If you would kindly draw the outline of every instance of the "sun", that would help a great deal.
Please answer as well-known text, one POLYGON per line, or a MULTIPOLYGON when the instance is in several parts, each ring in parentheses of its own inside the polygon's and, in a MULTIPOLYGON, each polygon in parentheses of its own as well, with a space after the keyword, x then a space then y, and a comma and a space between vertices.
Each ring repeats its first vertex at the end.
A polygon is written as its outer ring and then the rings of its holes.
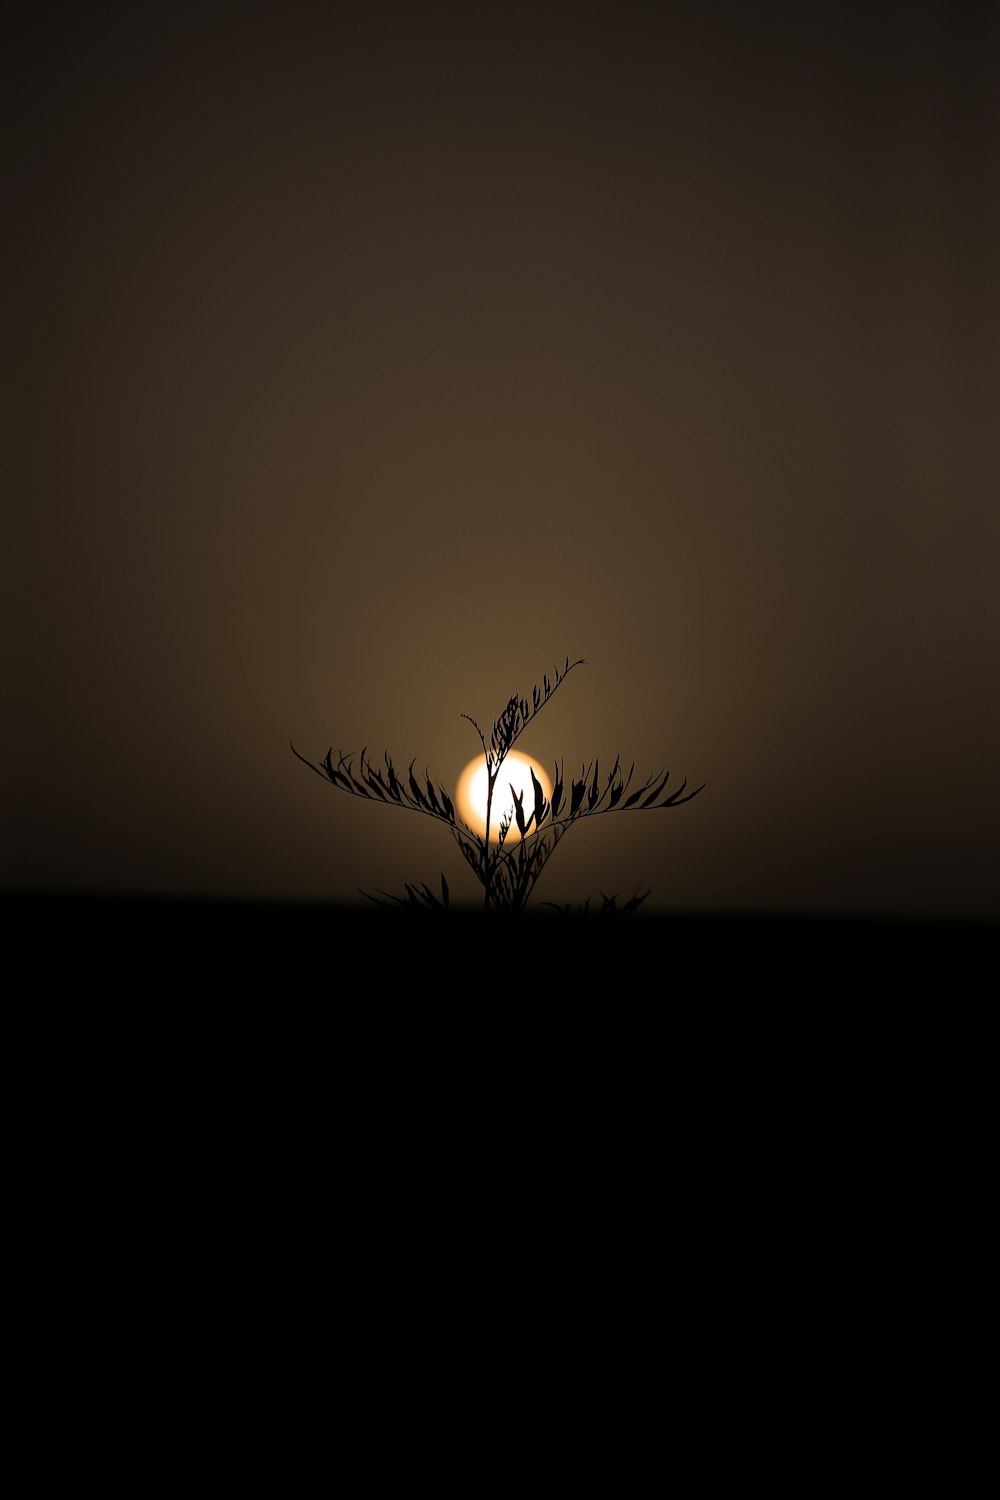
MULTIPOLYGON (((530 772, 534 772, 546 799, 551 800, 552 780, 537 761, 518 751, 510 751, 504 759, 494 789, 490 823, 490 841, 496 843, 499 838, 499 825, 502 818, 509 816, 516 837, 516 824, 513 817, 514 803, 511 786, 522 796, 526 819, 534 808, 534 795, 530 772)), ((481 838, 486 832, 487 778, 485 758, 480 756, 469 763, 459 777, 456 789, 456 799, 460 815, 481 838)))

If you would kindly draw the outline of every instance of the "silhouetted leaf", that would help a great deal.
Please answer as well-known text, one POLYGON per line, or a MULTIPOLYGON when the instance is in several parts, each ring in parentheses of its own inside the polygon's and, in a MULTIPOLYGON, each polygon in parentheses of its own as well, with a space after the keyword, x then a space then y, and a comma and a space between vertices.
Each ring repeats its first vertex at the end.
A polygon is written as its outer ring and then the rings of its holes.
POLYGON ((408 778, 410 790, 415 801, 420 807, 427 808, 426 800, 413 774, 413 766, 415 762, 415 758, 410 763, 408 778))
POLYGON ((702 783, 701 785, 685 795, 682 794, 686 785, 686 777, 678 789, 670 798, 665 801, 664 806, 679 806, 691 801, 704 787, 706 783, 702 783))
POLYGON ((663 776, 656 789, 643 801, 642 806, 644 808, 648 807, 656 801, 666 786, 669 779, 669 770, 663 776))
POLYGON ((370 763, 364 769, 365 781, 377 795, 384 801, 390 795, 388 787, 382 778, 381 771, 373 768, 370 763))
POLYGON ((529 772, 534 794, 534 814, 536 827, 541 827, 545 815, 546 803, 542 787, 529 764, 529 772))

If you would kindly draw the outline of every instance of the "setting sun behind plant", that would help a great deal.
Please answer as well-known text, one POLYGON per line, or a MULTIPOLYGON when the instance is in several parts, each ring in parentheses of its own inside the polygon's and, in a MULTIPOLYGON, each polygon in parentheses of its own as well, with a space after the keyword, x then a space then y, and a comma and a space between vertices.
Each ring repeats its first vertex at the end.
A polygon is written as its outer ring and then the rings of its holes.
MULTIPOLYGON (((513 818, 514 800, 511 793, 511 786, 522 797, 526 817, 530 815, 535 801, 531 778, 531 770, 540 784, 547 801, 552 797, 552 781, 541 765, 526 754, 512 750, 505 757, 495 786, 490 819, 490 841, 496 843, 499 838, 499 824, 505 816, 517 830, 513 818)), ((485 757, 479 756, 469 763, 462 772, 456 787, 456 804, 460 815, 477 834, 485 837, 488 783, 485 757)))

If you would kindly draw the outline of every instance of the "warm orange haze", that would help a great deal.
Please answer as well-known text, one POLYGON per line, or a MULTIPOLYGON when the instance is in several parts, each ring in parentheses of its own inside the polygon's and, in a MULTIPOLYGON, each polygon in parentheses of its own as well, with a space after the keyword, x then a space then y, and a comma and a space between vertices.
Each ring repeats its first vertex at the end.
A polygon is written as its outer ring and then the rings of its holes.
POLYGON ((1000 586, 1000 5, 790 6, 623 0, 617 5, 203 5, 20 9, 5 94, 15 139, 5 180, 9 393, 0 535, 4 732, 0 749, 0 880, 5 891, 365 908, 364 895, 420 882, 478 904, 486 875, 498 903, 564 906, 649 891, 640 914, 1000 918, 1000 586), (514 761, 500 769, 488 847, 475 848, 483 794, 468 788, 464 830, 436 811, 503 707, 570 650, 588 663, 523 737, 549 805, 497 847, 514 761), (707 791, 687 808, 639 811, 662 771, 707 791), (519 866, 559 842, 530 892, 519 866), (327 783, 293 760, 290 739, 327 783))

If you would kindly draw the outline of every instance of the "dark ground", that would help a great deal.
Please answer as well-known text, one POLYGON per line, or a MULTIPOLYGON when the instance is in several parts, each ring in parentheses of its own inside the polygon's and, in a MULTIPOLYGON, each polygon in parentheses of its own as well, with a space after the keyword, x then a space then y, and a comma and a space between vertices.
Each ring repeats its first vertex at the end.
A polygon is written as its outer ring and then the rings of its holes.
POLYGON ((378 910, 170 899, 8 896, 5 1036, 16 1158, 40 1202, 66 1222, 50 1243, 92 1243, 102 1279, 119 1270, 101 1235, 109 1223, 124 1244, 163 1247, 156 1288, 253 1284, 238 1308, 274 1282, 307 1299, 344 1263, 353 1286, 375 1276, 381 1298, 415 1256, 479 1267, 485 1244, 520 1267, 533 1267, 554 1225, 593 1277, 605 1276, 609 1248, 628 1268, 625 1291, 642 1257, 677 1274, 680 1305, 713 1307, 725 1288, 771 1315, 774 1287, 801 1311, 874 1285, 897 1284, 932 1220, 954 1226, 976 1199, 993 1095, 990 1014, 999 924, 700 914, 565 917, 543 912, 503 922, 466 912, 408 915, 378 910), (204 1281, 206 1255, 218 1278, 204 1281))
POLYGON ((167 983, 209 987, 216 1000, 237 992, 319 998, 384 996, 432 1005, 441 1000, 489 998, 560 1005, 567 1000, 663 1001, 695 997, 802 1000, 834 993, 848 1002, 915 998, 936 982, 939 999, 988 995, 1000 922, 937 918, 695 912, 567 913, 541 907, 514 917, 455 907, 443 912, 405 909, 172 898, 20 893, 5 896, 10 952, 20 952, 27 984, 45 977, 98 975, 104 994, 139 994, 167 983))

